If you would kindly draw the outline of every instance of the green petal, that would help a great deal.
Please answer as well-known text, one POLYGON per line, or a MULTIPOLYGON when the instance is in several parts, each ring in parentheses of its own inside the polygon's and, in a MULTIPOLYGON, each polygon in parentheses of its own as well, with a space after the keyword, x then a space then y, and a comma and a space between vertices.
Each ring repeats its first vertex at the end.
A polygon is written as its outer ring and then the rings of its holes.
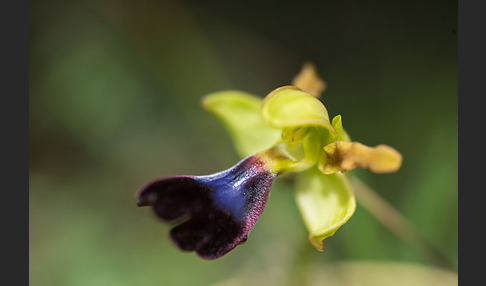
POLYGON ((320 101, 309 94, 293 86, 284 86, 273 91, 263 100, 262 111, 263 120, 270 126, 277 129, 282 129, 286 127, 308 126, 310 125, 323 127, 336 136, 336 132, 330 123, 328 113, 325 107, 320 101))
POLYGON ((324 239, 332 235, 353 215, 356 205, 354 194, 352 188, 345 175, 339 173, 328 175, 322 174, 318 169, 314 167, 298 175, 296 190, 296 196, 297 204, 303 217, 305 224, 309 231, 309 240, 318 250, 323 251, 324 247, 324 239))
POLYGON ((350 138, 346 131, 344 129, 342 125, 342 119, 341 115, 338 115, 334 117, 332 121, 332 125, 336 131, 337 133, 337 135, 335 141, 350 141, 350 138))
POLYGON ((203 98, 203 105, 205 109, 209 111, 222 121, 230 134, 236 147, 237 151, 241 157, 245 157, 269 148, 279 141, 281 136, 282 131, 270 128, 261 118, 260 110, 262 99, 258 97, 239 91, 224 91, 208 95, 203 98))

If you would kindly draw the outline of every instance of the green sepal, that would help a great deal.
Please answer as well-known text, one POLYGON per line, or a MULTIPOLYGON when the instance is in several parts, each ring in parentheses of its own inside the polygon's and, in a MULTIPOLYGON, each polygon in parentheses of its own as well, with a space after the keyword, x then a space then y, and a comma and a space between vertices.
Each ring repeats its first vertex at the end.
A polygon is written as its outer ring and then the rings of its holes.
POLYGON ((269 148, 276 144, 280 139, 281 135, 281 131, 270 127, 262 120, 260 110, 263 99, 244 92, 229 90, 210 94, 204 97, 202 101, 204 108, 216 116, 224 125, 230 134, 239 155, 243 158, 269 148))
POLYGON ((323 175, 315 166, 297 176, 296 189, 295 193, 297 204, 303 217, 304 222, 309 232, 309 240, 318 250, 323 251, 324 247, 324 239, 333 235, 342 225, 348 221, 355 211, 356 203, 353 190, 345 175, 339 173, 328 175, 323 175))

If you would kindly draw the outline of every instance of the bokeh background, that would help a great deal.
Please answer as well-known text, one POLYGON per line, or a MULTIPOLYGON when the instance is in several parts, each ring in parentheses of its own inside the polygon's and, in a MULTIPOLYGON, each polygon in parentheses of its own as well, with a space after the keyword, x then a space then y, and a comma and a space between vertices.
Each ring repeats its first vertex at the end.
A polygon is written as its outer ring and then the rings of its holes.
POLYGON ((76 1, 32 0, 30 4, 29 71, 29 281, 33 285, 413 285, 452 285, 457 282, 458 244, 458 192, 457 1, 316 1, 307 3, 286 1, 187 1, 166 0, 112 1, 80 0, 76 1), (405 158, 398 173, 378 175, 362 170, 352 171, 409 219, 419 233, 453 265, 452 270, 446 269, 392 234, 359 204, 354 216, 332 237, 327 239, 325 252, 318 252, 310 245, 288 181, 277 180, 265 211, 246 243, 219 260, 205 262, 193 253, 181 253, 167 238, 169 227, 160 223, 148 208, 136 208, 134 194, 143 183, 157 177, 179 174, 209 174, 227 168, 239 160, 228 135, 220 123, 201 108, 200 99, 206 94, 227 89, 240 89, 263 97, 275 88, 290 83, 305 61, 313 62, 328 86, 322 98, 331 116, 342 114, 345 127, 353 139, 372 146, 382 143, 395 147, 405 158))

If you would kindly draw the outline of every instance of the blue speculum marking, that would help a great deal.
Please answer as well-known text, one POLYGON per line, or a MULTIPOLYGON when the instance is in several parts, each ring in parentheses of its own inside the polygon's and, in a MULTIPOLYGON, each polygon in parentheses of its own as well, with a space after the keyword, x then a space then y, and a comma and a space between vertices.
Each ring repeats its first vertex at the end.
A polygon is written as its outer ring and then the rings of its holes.
POLYGON ((170 236, 173 241, 182 251, 194 251, 204 259, 214 259, 222 256, 241 243, 245 241, 251 229, 262 213, 269 195, 270 189, 276 175, 268 171, 268 167, 258 158, 254 156, 250 156, 229 169, 218 173, 206 176, 176 176, 153 181, 142 187, 138 194, 138 206, 152 206, 156 215, 164 221, 178 224, 170 232, 170 236))
POLYGON ((247 203, 248 199, 245 195, 246 191, 240 188, 245 188, 245 181, 238 178, 231 172, 226 171, 224 175, 212 177, 211 175, 206 178, 202 177, 195 177, 194 179, 209 186, 212 190, 212 197, 213 203, 224 211, 230 212, 235 220, 240 221, 244 219, 245 206, 247 203))
MULTIPOLYGON (((263 164, 255 164, 255 158, 248 158, 241 161, 236 165, 229 169, 212 175, 195 177, 194 179, 209 186, 213 191, 212 195, 213 203, 224 211, 229 211, 236 221, 242 221, 247 219, 247 211, 250 211, 256 199, 260 197, 258 193, 270 188, 270 186, 266 186, 269 182, 267 177, 274 177, 274 174, 269 173, 265 168, 263 164)), ((269 184, 273 183, 273 178, 269 184)))
POLYGON ((224 179, 220 182, 216 182, 207 185, 215 187, 217 191, 213 191, 213 203, 224 211, 228 211, 231 213, 235 220, 240 221, 244 219, 244 214, 245 206, 247 202, 247 198, 242 194, 241 190, 236 187, 232 185, 225 185, 224 179), (221 185, 217 184, 221 182, 221 185))

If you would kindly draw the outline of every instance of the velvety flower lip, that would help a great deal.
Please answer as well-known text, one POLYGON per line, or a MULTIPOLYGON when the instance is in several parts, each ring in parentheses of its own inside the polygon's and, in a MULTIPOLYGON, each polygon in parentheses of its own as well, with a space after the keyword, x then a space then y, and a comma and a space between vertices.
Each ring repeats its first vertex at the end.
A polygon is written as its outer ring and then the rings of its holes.
POLYGON ((275 166, 279 173, 296 172, 295 199, 309 233, 309 241, 320 251, 324 251, 324 239, 331 236, 352 217, 356 208, 356 201, 352 186, 348 180, 348 174, 342 174, 357 167, 367 168, 376 173, 388 173, 396 171, 400 168, 402 160, 401 154, 397 150, 382 144, 373 148, 352 140, 343 126, 342 115, 335 115, 331 121, 326 106, 319 98, 326 85, 318 75, 313 65, 305 65, 303 70, 293 81, 291 86, 277 87, 263 98, 235 90, 222 91, 206 95, 203 100, 203 106, 220 120, 229 132, 241 157, 258 152, 266 152, 277 159, 275 166))
POLYGON ((269 196, 271 187, 276 176, 271 170, 269 163, 261 156, 253 155, 242 160, 230 169, 207 176, 177 176, 164 178, 153 181, 142 187, 137 194, 137 206, 151 206, 156 215, 165 222, 177 224, 170 232, 170 239, 183 251, 194 251, 201 257, 208 260, 218 258, 224 255, 246 240, 249 233, 263 211, 269 196))
POLYGON ((396 172, 402 164, 402 156, 396 149, 382 144, 373 148, 352 140, 344 128, 341 115, 336 115, 331 121, 326 107, 319 98, 327 84, 317 75, 314 65, 307 64, 293 81, 291 86, 284 86, 274 89, 264 98, 235 90, 222 91, 206 95, 202 101, 204 108, 218 118, 228 130, 239 154, 244 159, 230 169, 208 176, 176 176, 156 180, 142 187, 137 195, 139 206, 151 206, 161 220, 177 225, 170 232, 170 237, 179 248, 186 251, 194 251, 204 259, 214 259, 222 256, 246 240, 250 231, 262 213, 268 199, 271 186, 277 175, 292 172, 296 172, 295 198, 309 233, 309 241, 320 251, 324 251, 324 239, 331 236, 352 217, 356 208, 354 191, 345 172, 358 167, 367 168, 376 173, 396 172))

